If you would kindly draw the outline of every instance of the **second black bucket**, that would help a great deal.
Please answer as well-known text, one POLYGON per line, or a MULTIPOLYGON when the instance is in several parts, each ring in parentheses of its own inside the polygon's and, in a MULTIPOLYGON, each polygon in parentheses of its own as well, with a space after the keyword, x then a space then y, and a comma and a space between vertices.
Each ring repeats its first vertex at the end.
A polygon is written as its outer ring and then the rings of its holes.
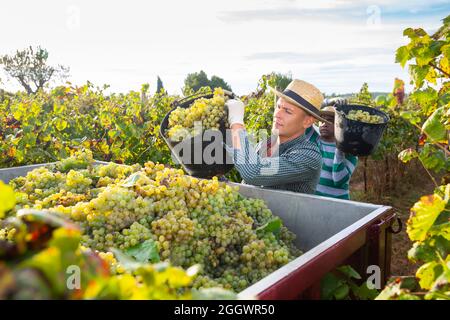
POLYGON ((375 108, 363 105, 351 104, 341 105, 336 106, 335 129, 336 147, 343 152, 358 156, 367 156, 373 153, 380 140, 389 120, 388 115, 382 111, 375 108), (352 110, 360 110, 365 111, 372 115, 377 115, 383 118, 383 123, 375 124, 352 120, 347 118, 347 114, 352 110))
MULTIPOLYGON (((173 109, 166 114, 160 126, 160 133, 166 143, 177 161, 182 167, 186 173, 192 176, 200 178, 210 178, 214 176, 220 176, 226 174, 234 167, 233 160, 227 153, 222 143, 226 136, 226 129, 224 121, 221 121, 220 130, 221 135, 220 138, 211 133, 210 139, 204 139, 204 133, 198 135, 178 142, 173 141, 169 139, 166 133, 168 126, 169 115, 178 107, 185 108, 190 107, 193 102, 198 99, 203 98, 209 99, 213 97, 213 93, 210 94, 201 94, 190 96, 174 102, 173 109), (207 152, 207 157, 204 156, 205 149, 207 152)), ((226 97, 234 98, 234 93, 224 90, 226 97)))

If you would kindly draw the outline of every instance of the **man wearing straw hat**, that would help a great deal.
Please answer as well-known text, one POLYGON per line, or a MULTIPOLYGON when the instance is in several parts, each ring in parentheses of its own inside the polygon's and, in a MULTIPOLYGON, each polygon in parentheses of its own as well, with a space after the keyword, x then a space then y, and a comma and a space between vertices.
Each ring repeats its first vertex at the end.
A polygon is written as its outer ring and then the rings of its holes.
POLYGON ((334 104, 339 103, 346 103, 345 99, 336 99, 326 102, 320 112, 321 116, 329 122, 321 122, 319 128, 320 135, 315 131, 313 127, 307 129, 305 136, 311 141, 318 143, 320 151, 322 155, 323 161, 319 182, 315 193, 318 195, 342 199, 349 199, 349 182, 357 164, 358 158, 355 156, 341 152, 336 146, 334 131, 335 109, 334 104))
POLYGON ((228 112, 228 120, 231 128, 232 148, 227 145, 227 151, 233 155, 234 163, 245 183, 270 188, 313 194, 319 179, 322 162, 322 157, 317 143, 306 139, 305 130, 310 127, 316 120, 327 121, 320 116, 320 107, 324 97, 317 88, 308 82, 300 80, 293 80, 282 93, 271 88, 279 98, 274 109, 272 131, 272 138, 256 146, 251 145, 244 123, 244 105, 241 101, 233 99, 227 102, 228 112))

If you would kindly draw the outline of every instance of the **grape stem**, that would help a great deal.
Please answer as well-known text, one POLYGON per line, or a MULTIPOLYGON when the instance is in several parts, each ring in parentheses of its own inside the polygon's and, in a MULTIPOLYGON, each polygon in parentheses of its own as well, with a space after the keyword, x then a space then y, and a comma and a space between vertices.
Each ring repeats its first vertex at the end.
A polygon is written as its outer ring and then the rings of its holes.
POLYGON ((437 189, 439 186, 436 181, 435 179, 429 171, 425 166, 421 159, 419 158, 418 158, 423 167, 430 177, 434 184, 437 189))
POLYGON ((428 64, 442 73, 447 77, 450 77, 450 74, 446 72, 442 69, 434 64, 434 63, 431 62, 428 64))

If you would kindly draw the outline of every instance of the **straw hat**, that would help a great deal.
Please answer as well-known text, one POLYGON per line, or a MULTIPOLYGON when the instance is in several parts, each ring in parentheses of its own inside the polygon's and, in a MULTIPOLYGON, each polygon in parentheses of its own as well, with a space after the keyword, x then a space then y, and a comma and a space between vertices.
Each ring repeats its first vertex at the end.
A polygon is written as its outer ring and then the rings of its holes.
POLYGON ((273 88, 269 88, 278 96, 286 100, 292 104, 302 109, 310 115, 319 120, 325 122, 330 122, 320 117, 320 107, 322 103, 324 98, 320 90, 311 84, 307 82, 302 80, 294 79, 286 88, 282 93, 273 88))
POLYGON ((320 108, 320 112, 321 116, 327 115, 331 115, 334 116, 335 114, 335 108, 332 106, 327 106, 325 107, 321 109, 320 108))

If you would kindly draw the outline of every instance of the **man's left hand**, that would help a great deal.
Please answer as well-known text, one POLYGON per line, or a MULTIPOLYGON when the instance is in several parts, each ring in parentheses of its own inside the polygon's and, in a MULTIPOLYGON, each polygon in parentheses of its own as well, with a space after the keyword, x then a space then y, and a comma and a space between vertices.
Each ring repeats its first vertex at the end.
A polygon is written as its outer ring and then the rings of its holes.
POLYGON ((228 110, 228 120, 230 127, 234 124, 239 124, 243 125, 244 123, 244 111, 245 107, 243 102, 239 100, 235 99, 230 99, 224 104, 227 106, 228 110))

